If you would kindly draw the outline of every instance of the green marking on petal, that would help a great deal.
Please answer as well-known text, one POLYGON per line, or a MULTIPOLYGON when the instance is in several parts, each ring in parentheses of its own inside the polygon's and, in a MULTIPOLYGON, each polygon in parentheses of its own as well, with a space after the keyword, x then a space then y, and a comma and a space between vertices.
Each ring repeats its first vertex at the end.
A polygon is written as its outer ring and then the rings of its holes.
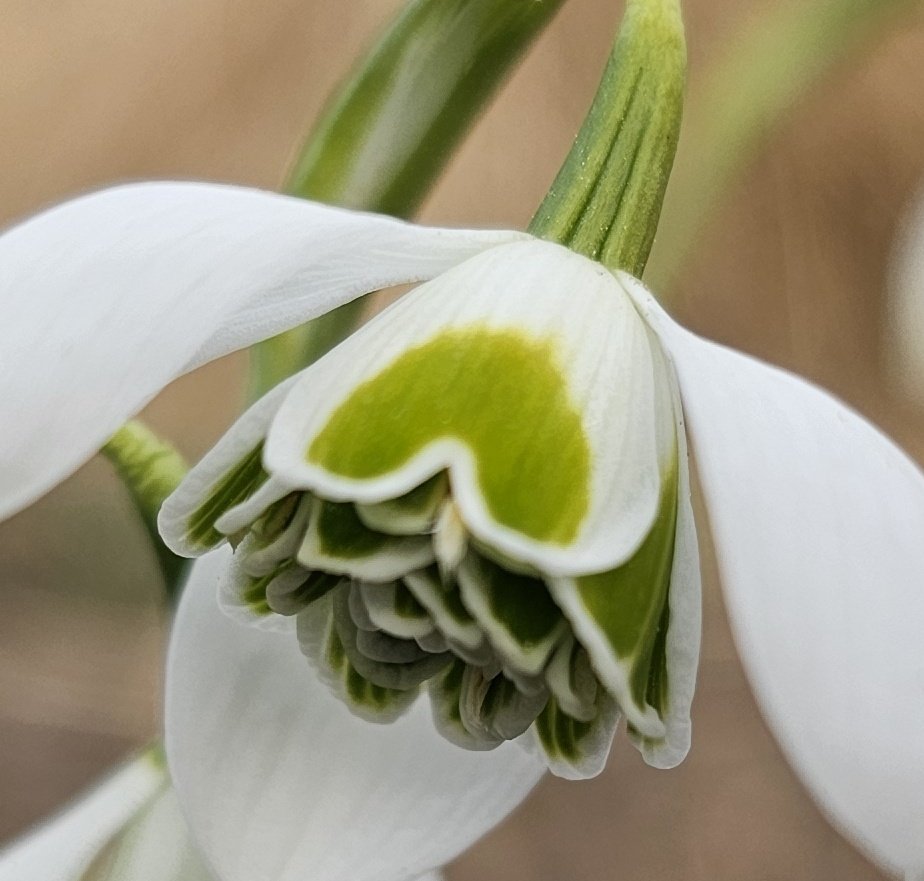
POLYGON ((471 327, 444 331, 435 338, 402 354, 373 378, 358 386, 333 414, 306 451, 306 460, 344 478, 365 479, 380 477, 402 467, 431 443, 446 438, 463 442, 474 456, 477 482, 488 511, 497 522, 536 540, 565 545, 575 540, 589 507, 591 453, 579 410, 570 399, 565 373, 559 365, 552 339, 534 339, 516 331, 471 327))
POLYGON ((448 638, 472 650, 477 649, 485 641, 480 627, 463 604, 458 589, 454 586, 445 586, 435 565, 425 569, 405 575, 404 582, 424 608, 429 612, 440 631, 448 638))
POLYGON ((548 692, 542 689, 528 693, 521 691, 514 682, 502 674, 493 678, 482 707, 482 712, 494 733, 505 740, 511 740, 525 733, 545 706, 548 699, 548 692))
POLYGON ((387 582, 409 571, 429 564, 433 559, 432 543, 428 536, 392 536, 373 531, 362 522, 352 504, 317 500, 313 508, 304 540, 297 552, 297 560, 307 568, 327 570, 354 577, 387 582))
MULTIPOLYGON (((670 603, 665 602, 661 618, 651 654, 646 692, 646 698, 649 705, 655 708, 661 718, 664 718, 668 703, 669 674, 666 648, 670 622, 670 603)), ((660 741, 654 738, 645 737, 630 724, 626 727, 630 736, 639 749, 655 747, 660 741)))
POLYGON ((353 666, 339 631, 335 625, 332 598, 336 594, 329 594, 298 616, 298 637, 303 653, 314 663, 326 684, 347 706, 353 713, 369 721, 389 722, 401 715, 416 699, 419 690, 392 690, 371 683, 353 666))
POLYGON ((352 592, 359 593, 368 618, 376 628, 402 639, 411 639, 429 634, 434 630, 434 623, 425 607, 417 601, 406 585, 400 582, 378 583, 361 582, 353 585, 352 592))
POLYGON ((323 597, 344 581, 341 576, 319 571, 309 571, 296 564, 275 575, 265 587, 265 603, 275 613, 286 616, 298 614, 307 607, 323 597))
POLYGON ((439 507, 448 490, 448 479, 446 473, 440 473, 404 495, 395 499, 375 504, 356 504, 356 511, 363 523, 371 529, 391 535, 414 535, 429 531, 435 522, 439 507))
POLYGON ((300 504, 303 500, 303 495, 299 493, 290 493, 269 506, 265 512, 249 527, 259 547, 267 546, 286 529, 292 521, 300 504))
POLYGON ((269 615, 273 611, 268 603, 266 594, 268 585, 275 577, 284 573, 291 564, 286 562, 270 573, 261 577, 255 578, 242 573, 244 582, 240 585, 240 597, 253 614, 262 617, 269 615))
POLYGON ((388 543, 388 537, 368 528, 358 516, 352 504, 323 501, 319 503, 319 513, 317 519, 317 528, 320 551, 326 555, 345 558, 352 558, 369 556, 383 549, 388 543))
POLYGON ((252 529, 235 550, 241 566, 249 575, 260 577, 274 570, 280 563, 293 557, 301 544, 307 525, 314 500, 308 495, 304 495, 299 498, 293 494, 296 505, 289 504, 272 514, 272 522, 265 527, 261 535, 252 529))
POLYGON ((595 718, 598 683, 586 651, 572 636, 561 642, 556 648, 544 672, 547 684, 560 709, 578 721, 589 722, 595 718))
POLYGON ((438 655, 426 653, 424 657, 407 663, 385 663, 371 659, 362 654, 357 644, 358 630, 349 612, 349 593, 352 586, 345 584, 332 593, 334 625, 349 662, 364 679, 379 687, 401 691, 417 690, 420 685, 446 667, 452 660, 451 654, 438 655))
POLYGON ((543 748, 547 755, 551 758, 573 764, 578 763, 582 757, 581 741, 592 733, 593 721, 585 722, 577 720, 565 713, 553 697, 548 702, 545 708, 536 720, 536 730, 543 748))
MULTIPOLYGON (((661 502, 653 528, 637 552, 622 566, 614 570, 575 579, 575 586, 583 607, 606 641, 607 650, 623 665, 628 667, 628 682, 632 698, 639 707, 645 707, 649 696, 649 675, 657 666, 652 665, 659 644, 663 647, 662 624, 670 586, 676 526, 678 473, 675 456, 674 465, 664 477, 661 502)), ((590 654, 594 658, 593 645, 586 645, 590 654)))
POLYGON ((466 662, 457 659, 442 673, 430 680, 428 688, 435 727, 449 741, 463 748, 473 750, 492 750, 504 741, 495 735, 478 736, 469 731, 463 722, 461 704, 467 668, 466 662))
POLYGON ((224 475, 197 509, 189 516, 187 524, 187 537, 188 541, 204 550, 215 546, 227 537, 215 528, 215 522, 228 510, 242 502, 255 492, 268 478, 267 472, 263 469, 262 462, 263 445, 262 441, 224 475))
POLYGON ((366 658, 383 663, 409 663, 423 659, 430 654, 420 647, 415 640, 397 638, 382 631, 367 631, 357 628, 356 637, 357 650, 366 658))
POLYGON ((567 630, 567 622, 542 581, 531 577, 512 573, 474 553, 466 555, 458 574, 462 599, 468 609, 486 632, 491 643, 504 660, 517 669, 529 675, 535 675, 541 671, 555 646, 567 630))
POLYGON ((594 776, 603 769, 620 719, 618 708, 610 696, 600 689, 598 696, 595 717, 589 721, 580 721, 568 715, 554 698, 550 698, 542 714, 537 718, 534 729, 540 746, 545 753, 551 770, 557 775, 575 779, 580 779, 594 776))

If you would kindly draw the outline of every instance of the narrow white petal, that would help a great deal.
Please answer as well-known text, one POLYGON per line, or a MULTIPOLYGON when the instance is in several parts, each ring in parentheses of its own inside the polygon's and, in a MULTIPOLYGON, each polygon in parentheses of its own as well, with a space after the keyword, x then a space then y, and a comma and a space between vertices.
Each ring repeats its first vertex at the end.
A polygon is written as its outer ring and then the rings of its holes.
POLYGON ((5 310, 0 328, 0 394, 9 415, 0 445, 0 518, 27 505, 89 457, 119 425, 175 377, 203 363, 323 313, 366 292, 394 284, 427 279, 492 245, 519 237, 516 233, 453 231, 417 227, 388 218, 335 209, 268 193, 220 185, 163 183, 124 186, 92 194, 44 212, 0 236, 0 296, 5 310))
POLYGON ((212 878, 194 848, 165 771, 145 755, 128 764, 89 793, 32 833, 0 852, 0 881, 207 881, 212 878))
POLYGON ((490 754, 469 753, 448 743, 435 731, 425 699, 418 701, 405 717, 389 725, 374 725, 355 718, 322 684, 290 636, 239 627, 217 609, 214 597, 218 574, 229 564, 227 547, 198 561, 178 612, 167 673, 167 749, 173 777, 194 835, 224 881, 403 881, 451 859, 504 817, 531 790, 544 768, 509 743, 490 754))
POLYGON ((377 503, 404 494, 448 467, 454 498, 465 526, 476 538, 509 556, 554 574, 575 574, 611 569, 628 558, 641 542, 655 517, 660 489, 656 438, 657 406, 649 336, 643 321, 613 275, 597 264, 552 243, 533 240, 498 247, 465 262, 405 297, 304 373, 285 400, 270 430, 264 461, 282 479, 333 499, 377 503), (308 449, 317 441, 323 446, 334 424, 341 433, 332 444, 342 465, 313 459, 308 449), (401 400, 401 406, 382 404, 373 416, 364 397, 380 378, 385 386, 374 389, 379 402, 401 400), (372 446, 379 442, 401 450, 387 466, 372 446), (405 437, 424 435, 418 447, 405 451, 405 437), (501 465, 491 466, 499 455, 511 460, 501 465))
POLYGON ((790 761, 833 822, 885 868, 910 875, 924 871, 924 638, 924 475, 889 439, 838 401, 803 380, 691 335, 674 324, 638 286, 635 294, 675 361, 732 624, 744 665, 767 720, 790 761))
POLYGON ((667 734, 661 740, 650 740, 630 734, 648 764, 660 768, 673 768, 686 757, 691 745, 691 712, 700 653, 702 589, 698 543, 692 505, 686 427, 676 373, 672 368, 670 376, 679 464, 676 532, 669 593, 669 625, 666 640, 667 700, 663 718, 667 734))

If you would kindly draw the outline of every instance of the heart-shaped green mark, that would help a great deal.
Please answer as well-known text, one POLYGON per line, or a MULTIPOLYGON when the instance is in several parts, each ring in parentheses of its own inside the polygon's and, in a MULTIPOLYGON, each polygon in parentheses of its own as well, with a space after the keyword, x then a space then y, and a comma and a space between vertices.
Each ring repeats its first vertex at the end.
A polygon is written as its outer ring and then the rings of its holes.
POLYGON ((337 408, 306 450, 307 461, 339 476, 354 479, 376 478, 399 469, 433 442, 448 438, 462 442, 473 455, 478 486, 490 515, 499 523, 535 540, 565 545, 575 540, 589 507, 591 454, 580 413, 572 400, 551 339, 534 339, 516 331, 478 326, 449 330, 404 353, 375 376, 356 387, 337 408))

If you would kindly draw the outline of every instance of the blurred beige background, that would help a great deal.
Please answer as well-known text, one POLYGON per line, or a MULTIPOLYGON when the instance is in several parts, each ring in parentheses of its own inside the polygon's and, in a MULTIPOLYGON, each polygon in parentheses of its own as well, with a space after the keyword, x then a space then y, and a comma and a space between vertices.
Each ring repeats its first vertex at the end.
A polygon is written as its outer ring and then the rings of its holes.
MULTIPOLYGON (((296 143, 334 84, 398 4, 395 0, 196 0, 48 2, 0 0, 0 131, 0 221, 7 222, 88 187, 125 179, 181 177, 278 186, 296 143)), ((805 373, 869 414, 919 457, 924 456, 924 417, 892 392, 884 380, 883 304, 890 245, 906 204, 924 184, 924 105, 920 102, 924 23, 920 15, 906 19, 830 75, 794 108, 715 216, 678 285, 682 318, 699 331, 805 373)), ((156 569, 120 487, 104 463, 95 461, 40 503, 0 528, 0 842, 18 833, 158 732, 164 638, 156 569)), ((498 878, 513 881, 796 879, 856 881, 881 877, 828 827, 785 765, 760 720, 737 662, 714 581, 708 585, 704 656, 694 714, 695 746, 685 765, 672 772, 652 771, 621 743, 602 778, 580 785, 549 779, 516 815, 451 867, 451 881, 498 878)), ((433 222, 524 226, 563 158, 599 75, 622 4, 613 0, 571 0, 466 143, 422 214, 433 222)), ((195 458, 228 424, 241 400, 242 357, 233 357, 174 384, 150 407, 145 416, 195 458)), ((773 5, 773 0, 686 0, 693 92, 709 60, 720 54, 740 24, 773 5)))

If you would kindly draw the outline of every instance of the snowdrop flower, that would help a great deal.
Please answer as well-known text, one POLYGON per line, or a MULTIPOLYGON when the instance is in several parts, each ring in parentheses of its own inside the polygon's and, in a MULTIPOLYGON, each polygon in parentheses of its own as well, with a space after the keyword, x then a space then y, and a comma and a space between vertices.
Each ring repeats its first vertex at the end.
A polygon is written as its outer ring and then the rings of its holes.
POLYGON ((410 879, 456 855, 520 801, 546 767, 570 777, 595 773, 604 760, 619 715, 648 762, 667 767, 686 753, 698 640, 699 588, 686 444, 693 446, 733 627, 755 693, 787 756, 831 818, 871 856, 896 873, 924 868, 918 827, 924 807, 924 652, 919 634, 924 606, 924 481, 915 464, 870 425, 826 394, 795 377, 692 335, 674 323, 636 280, 523 234, 432 230, 259 193, 199 185, 151 185, 100 193, 42 215, 0 239, 0 265, 14 317, 0 328, 5 406, 17 415, 4 435, 1 493, 7 512, 26 503, 86 458, 112 430, 176 374, 381 286, 431 278, 320 361, 258 402, 192 473, 161 514, 172 546, 196 554, 230 540, 198 562, 179 608, 168 668, 167 735, 172 774, 192 831, 221 879, 410 879), (357 715, 395 721, 372 726, 357 715))
POLYGON ((0 851, 0 881, 145 881, 212 881, 213 877, 206 868, 191 839, 161 758, 148 752, 126 764, 82 798, 21 840, 0 851))
POLYGON ((699 567, 689 498, 686 441, 670 362, 623 284, 599 265, 551 243, 525 240, 491 248, 416 289, 320 361, 256 403, 162 507, 161 530, 176 553, 201 554, 230 536, 237 549, 223 585, 224 603, 253 620, 295 617, 300 646, 335 693, 362 717, 390 722, 409 707, 426 684, 440 732, 463 748, 491 749, 528 731, 553 771, 568 777, 587 777, 600 771, 622 714, 648 760, 663 767, 678 763, 689 747, 689 714, 699 643, 699 567))

